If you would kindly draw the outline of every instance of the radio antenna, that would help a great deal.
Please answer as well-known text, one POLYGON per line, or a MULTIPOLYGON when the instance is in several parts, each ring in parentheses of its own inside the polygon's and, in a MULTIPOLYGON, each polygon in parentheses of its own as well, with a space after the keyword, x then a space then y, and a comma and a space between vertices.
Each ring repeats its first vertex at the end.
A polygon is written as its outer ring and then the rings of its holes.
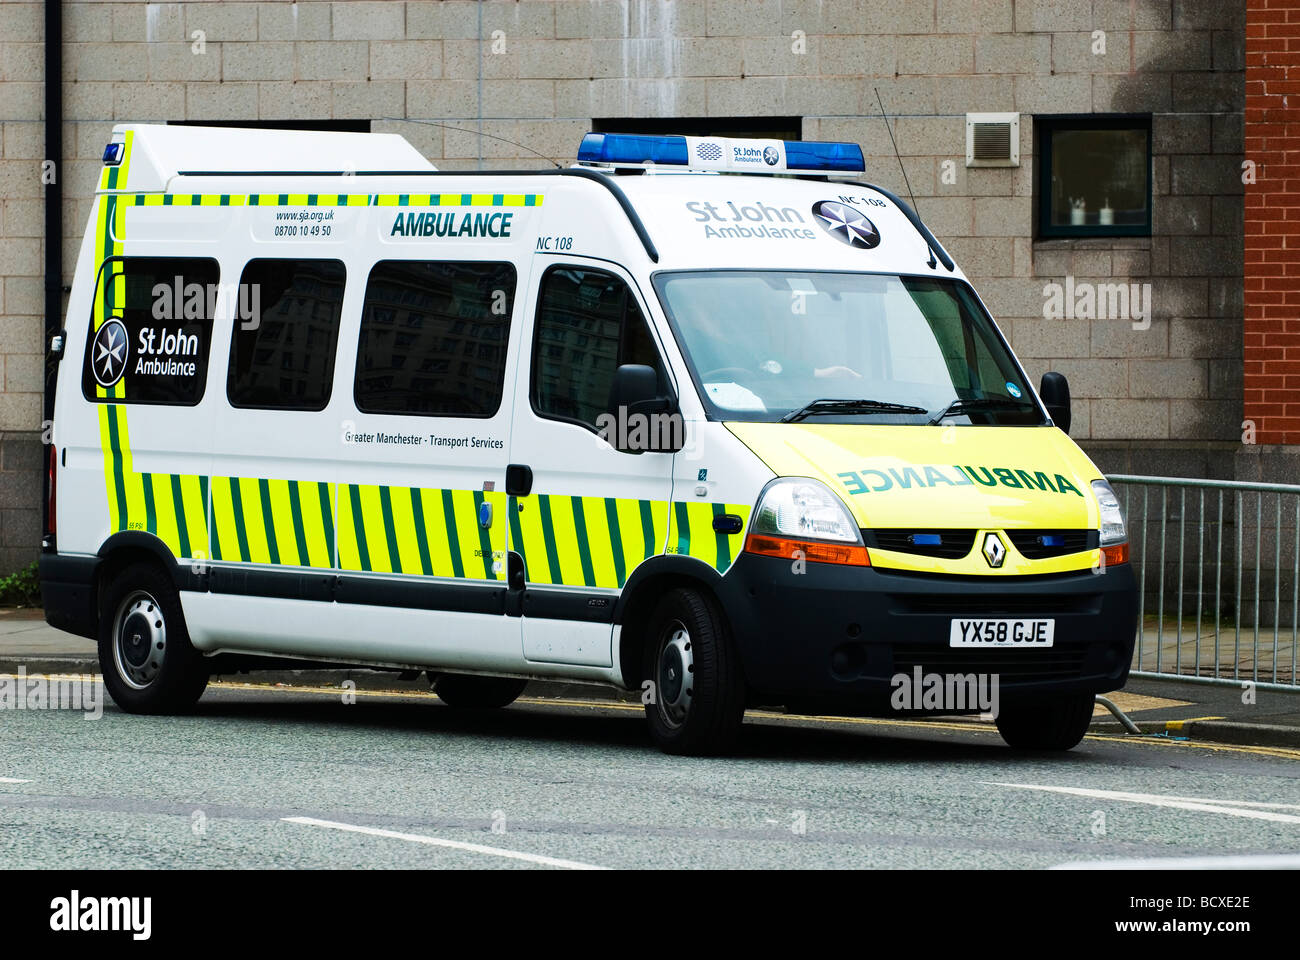
MULTIPOLYGON (((917 210, 917 206, 904 165, 896 145, 895 139, 886 114, 878 87, 873 87, 880 107, 882 118, 885 124, 894 151, 900 167, 913 209, 917 210)), ((928 264, 933 270, 937 263, 934 250, 926 240, 930 258, 928 264)), ((917 214, 919 219, 919 210, 917 214)))
POLYGON ((557 161, 538 152, 520 143, 501 137, 474 130, 428 120, 409 118, 398 118, 384 117, 384 121, 403 122, 410 122, 436 126, 445 129, 468 133, 506 143, 519 148, 550 163, 558 169, 563 169, 562 165, 557 161))

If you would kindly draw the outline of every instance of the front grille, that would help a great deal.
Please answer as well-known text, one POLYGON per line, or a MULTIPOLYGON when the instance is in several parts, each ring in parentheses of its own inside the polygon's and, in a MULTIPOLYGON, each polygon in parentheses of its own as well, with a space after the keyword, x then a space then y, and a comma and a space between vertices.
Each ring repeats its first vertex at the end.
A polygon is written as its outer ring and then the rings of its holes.
POLYGON ((1082 676, 1087 648, 1066 648, 1035 650, 974 650, 939 648, 927 649, 896 648, 894 654, 894 671, 911 675, 915 667, 921 667, 922 673, 955 674, 997 674, 1001 683, 1022 680, 1035 682, 1074 678, 1082 676))
POLYGON ((867 546, 895 552, 946 559, 961 559, 970 554, 977 531, 969 529, 864 529, 862 533, 867 546))
POLYGON ((890 595, 891 612, 904 615, 934 615, 966 618, 1012 616, 1052 617, 1061 615, 1101 613, 1101 594, 1003 594, 970 591, 957 594, 934 594, 912 593, 890 595))
POLYGON ((1046 559, 1096 549, 1099 544, 1099 533, 1095 530, 1007 530, 1006 534, 1021 554, 1028 559, 1033 560, 1046 559))
MULTIPOLYGON (((962 559, 970 553, 978 531, 971 529, 862 529, 864 541, 868 547, 908 554, 946 559, 962 559)), ((1098 530, 1006 530, 1006 535, 1025 559, 1042 560, 1096 549, 1099 544, 1098 530)))

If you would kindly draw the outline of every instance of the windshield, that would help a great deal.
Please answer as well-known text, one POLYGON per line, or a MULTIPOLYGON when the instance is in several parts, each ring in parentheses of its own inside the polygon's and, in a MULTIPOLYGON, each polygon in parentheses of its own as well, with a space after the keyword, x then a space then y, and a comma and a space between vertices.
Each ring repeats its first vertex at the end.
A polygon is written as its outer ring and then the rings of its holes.
POLYGON ((853 273, 724 270, 658 273, 654 283, 711 419, 769 422, 785 421, 982 425, 1036 425, 1045 422, 1030 389, 996 329, 966 284, 948 280, 853 273))

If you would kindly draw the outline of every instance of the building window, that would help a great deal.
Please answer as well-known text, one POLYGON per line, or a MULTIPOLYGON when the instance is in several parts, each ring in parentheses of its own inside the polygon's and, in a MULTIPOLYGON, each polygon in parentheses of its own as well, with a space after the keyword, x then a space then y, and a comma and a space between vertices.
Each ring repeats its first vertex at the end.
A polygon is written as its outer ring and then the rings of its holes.
POLYGON ((1147 236, 1151 234, 1152 162, 1150 117, 1087 117, 1035 117, 1038 173, 1037 182, 1040 237, 1147 236))

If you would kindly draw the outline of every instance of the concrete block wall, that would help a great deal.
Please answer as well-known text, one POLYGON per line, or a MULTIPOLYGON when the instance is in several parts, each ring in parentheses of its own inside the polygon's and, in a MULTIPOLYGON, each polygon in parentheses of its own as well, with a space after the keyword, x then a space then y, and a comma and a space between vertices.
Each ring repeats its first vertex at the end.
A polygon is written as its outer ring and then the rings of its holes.
MULTIPOLYGON (((1035 377, 1050 368, 1069 375, 1076 400, 1074 433, 1108 470, 1176 461, 1211 472, 1233 458, 1242 419, 1242 129, 1245 21, 1241 3, 1200 0, 488 0, 118 3, 73 1, 64 4, 65 252, 70 267, 85 224, 102 146, 117 121, 367 119, 376 131, 400 131, 443 169, 544 164, 531 151, 567 163, 593 118, 800 116, 805 137, 858 140, 868 155, 868 177, 897 192, 905 189, 876 101, 884 99, 920 211, 965 267, 1035 377), (1150 112, 1155 129, 1154 236, 1120 241, 1034 240, 1034 114, 1150 112), (1145 331, 1123 321, 1044 320, 1044 285, 1069 276, 1079 281, 1151 283, 1153 319, 1145 331), (965 169, 964 115, 968 110, 1021 112, 1021 167, 1012 169, 965 169), (1104 30, 1105 53, 1092 52, 1104 30)), ((42 325, 42 13, 38 3, 0 3, 0 434, 31 439, 40 429, 42 325)), ((30 519, 0 512, 0 571, 35 553, 30 519)))

